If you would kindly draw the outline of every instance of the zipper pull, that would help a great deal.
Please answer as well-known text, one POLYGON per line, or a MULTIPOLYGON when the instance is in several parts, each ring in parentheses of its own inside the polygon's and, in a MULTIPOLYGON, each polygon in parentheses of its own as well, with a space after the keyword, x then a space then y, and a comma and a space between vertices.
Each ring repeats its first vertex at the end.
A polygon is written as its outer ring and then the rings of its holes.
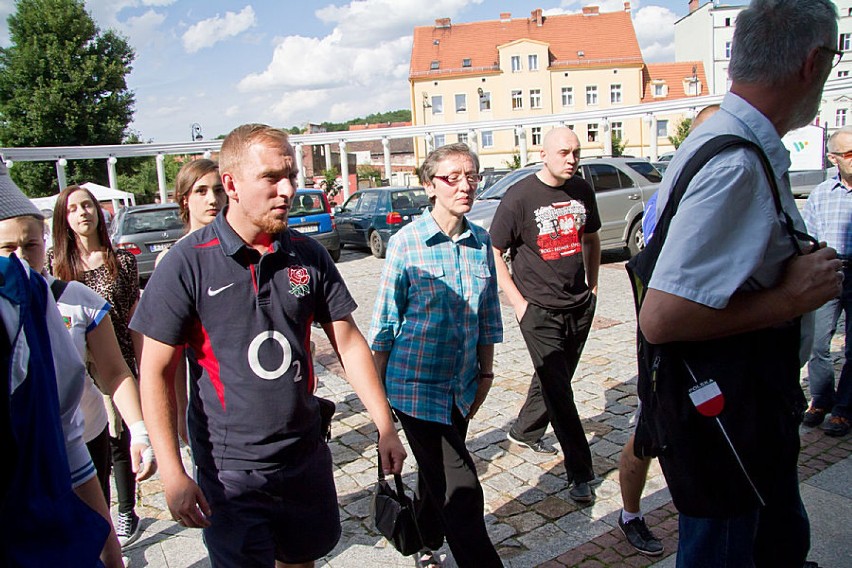
POLYGON ((656 355, 653 362, 652 367, 652 373, 651 377, 652 383, 652 392, 656 392, 657 380, 657 373, 660 363, 660 359, 661 359, 660 355, 656 355))

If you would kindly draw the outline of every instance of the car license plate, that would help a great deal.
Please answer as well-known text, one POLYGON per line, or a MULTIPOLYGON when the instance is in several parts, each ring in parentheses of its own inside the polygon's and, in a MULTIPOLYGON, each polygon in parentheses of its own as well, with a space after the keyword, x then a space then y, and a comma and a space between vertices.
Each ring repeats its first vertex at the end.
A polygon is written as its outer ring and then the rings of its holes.
POLYGON ((293 228, 298 231, 302 233, 316 233, 320 230, 318 224, 307 224, 309 225, 294 226, 293 228))
POLYGON ((150 252, 154 253, 155 252, 160 252, 170 247, 171 242, 167 242, 161 243, 150 244, 149 247, 150 252))

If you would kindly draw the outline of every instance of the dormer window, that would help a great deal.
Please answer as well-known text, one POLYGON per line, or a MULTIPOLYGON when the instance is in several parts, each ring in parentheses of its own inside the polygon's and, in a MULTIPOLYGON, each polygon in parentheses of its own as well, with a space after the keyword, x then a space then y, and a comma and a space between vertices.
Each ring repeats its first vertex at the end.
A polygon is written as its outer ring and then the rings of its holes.
POLYGON ((470 58, 464 58, 462 62, 462 66, 465 68, 470 68, 472 63, 470 58))
POLYGON ((438 70, 439 68, 439 61, 437 60, 432 60, 430 66, 430 70, 438 70))
POLYGON ((664 81, 653 81, 652 84, 652 97, 659 98, 666 97, 668 93, 668 89, 664 81))

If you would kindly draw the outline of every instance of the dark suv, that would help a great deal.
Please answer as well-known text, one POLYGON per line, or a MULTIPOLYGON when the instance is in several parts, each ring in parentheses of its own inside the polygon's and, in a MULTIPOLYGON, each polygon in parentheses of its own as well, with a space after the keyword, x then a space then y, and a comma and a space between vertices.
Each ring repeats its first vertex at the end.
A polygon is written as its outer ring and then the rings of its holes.
POLYGON ((336 263, 340 259, 341 247, 335 220, 327 196, 323 190, 315 189, 298 189, 288 215, 290 227, 315 239, 323 245, 336 263))

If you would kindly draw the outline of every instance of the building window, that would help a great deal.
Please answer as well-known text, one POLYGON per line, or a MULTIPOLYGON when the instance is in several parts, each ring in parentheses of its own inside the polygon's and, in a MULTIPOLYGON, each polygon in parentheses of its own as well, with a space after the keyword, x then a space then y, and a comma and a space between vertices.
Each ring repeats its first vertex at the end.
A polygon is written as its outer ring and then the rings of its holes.
POLYGON ((684 81, 685 85, 685 92, 687 96, 699 96, 701 89, 701 84, 700 80, 696 79, 689 79, 684 81))
POLYGON ((442 95, 433 95, 431 99, 432 111, 433 115, 443 114, 443 100, 442 95))
POLYGON ((623 141, 623 123, 619 121, 611 122, 611 127, 612 137, 623 141))
POLYGON ((837 77, 840 78, 848 77, 849 75, 849 70, 839 70, 837 73, 837 77))
POLYGON ((668 137, 668 120, 657 120, 657 137, 668 137))
POLYGON ((848 33, 842 33, 839 37, 839 49, 843 51, 849 51, 852 47, 852 34, 848 33))
POLYGON ((836 110, 835 121, 835 127, 841 127, 846 125, 847 109, 841 108, 836 110))
POLYGON ((538 70, 538 56, 535 54, 530 54, 528 57, 528 68, 530 71, 534 71, 538 70))
POLYGON ((730 27, 731 25, 731 18, 726 18, 725 17, 724 22, 725 27, 730 27))
POLYGON ((653 97, 665 97, 667 94, 667 88, 665 83, 654 83, 653 86, 653 97))
POLYGON ((491 111, 491 92, 483 92, 479 96, 479 111, 491 111))
POLYGON ((589 123, 587 126, 587 138, 589 142, 596 142, 598 139, 598 123, 589 123))
POLYGON ((493 138, 493 131, 482 131, 480 134, 482 148, 486 148, 493 147, 494 143, 493 138))
POLYGON ((520 146, 520 138, 517 129, 513 129, 514 139, 514 144, 515 148, 520 146))
POLYGON ((433 60, 432 62, 431 60, 430 68, 431 70, 435 70, 439 69, 439 61, 435 60, 433 60))
POLYGON ((598 105, 598 99, 597 86, 586 86, 586 104, 591 106, 592 105, 598 105))
POLYGON ((462 62, 462 66, 465 68, 467 68, 471 67, 471 59, 467 58, 464 58, 462 62))
POLYGON ((433 139, 434 147, 437 148, 444 146, 446 144, 445 135, 443 134, 436 134, 433 139))
POLYGON ((622 88, 621 84, 612 84, 610 89, 611 101, 612 104, 622 103, 622 88))
POLYGON ((454 98, 455 100, 455 107, 457 113, 462 113, 467 111, 466 94, 455 94, 454 98))
POLYGON ((541 127, 531 127, 531 139, 532 145, 536 146, 540 146, 542 142, 542 136, 541 127))
POLYGON ((725 43, 725 57, 726 59, 730 59, 731 57, 732 43, 733 42, 729 41, 725 43))
POLYGON ((563 107, 573 106, 574 104, 573 87, 562 87, 561 92, 561 98, 563 107))
POLYGON ((468 134, 466 133, 460 133, 457 135, 457 139, 458 143, 461 143, 468 144, 468 134))
POLYGON ((514 55, 512 56, 511 57, 511 66, 512 72, 517 72, 521 71, 520 55, 514 55))
POLYGON ((521 90, 511 90, 512 109, 523 109, 523 99, 521 90))
POLYGON ((530 107, 534 109, 538 109, 542 107, 541 98, 541 93, 540 89, 531 89, 530 92, 530 107))

